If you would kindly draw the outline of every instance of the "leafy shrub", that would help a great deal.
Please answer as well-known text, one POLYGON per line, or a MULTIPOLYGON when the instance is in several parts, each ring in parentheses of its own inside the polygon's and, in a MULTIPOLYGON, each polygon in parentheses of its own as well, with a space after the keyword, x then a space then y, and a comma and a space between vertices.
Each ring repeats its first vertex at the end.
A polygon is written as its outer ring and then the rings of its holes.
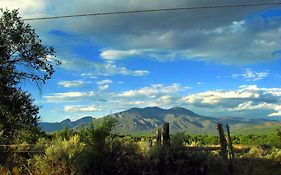
POLYGON ((58 139, 59 138, 69 140, 72 136, 76 135, 75 134, 73 130, 68 128, 69 127, 65 127, 64 129, 53 133, 52 136, 54 139, 58 139))
POLYGON ((64 139, 60 139, 54 140, 52 144, 48 147, 46 148, 45 153, 46 154, 40 155, 36 155, 31 159, 29 161, 29 166, 31 171, 35 174, 40 174, 44 175, 51 174, 70 174, 74 172, 75 172, 73 165, 73 163, 77 157, 82 151, 84 147, 84 146, 79 140, 79 136, 75 135, 68 140, 64 139))
POLYGON ((113 139, 116 135, 112 133, 113 129, 116 124, 116 120, 110 117, 106 117, 101 121, 96 121, 89 127, 82 130, 80 134, 81 138, 81 141, 85 144, 85 148, 83 152, 79 156, 76 162, 75 166, 79 174, 110 174, 112 168, 110 167, 112 163, 111 156, 111 147, 113 139))
POLYGON ((148 174, 159 174, 168 175, 179 174, 198 175, 202 175, 206 173, 208 166, 207 168, 208 162, 208 158, 206 154, 202 154, 199 152, 194 153, 189 151, 185 149, 179 149, 179 147, 175 150, 172 149, 168 150, 164 147, 159 147, 158 145, 158 148, 154 149, 147 160, 146 161, 144 166, 145 168, 145 173, 148 174))
POLYGON ((185 140, 186 136, 184 132, 178 132, 174 134, 171 137, 171 145, 173 150, 180 150, 184 149, 185 145, 185 140))
POLYGON ((124 175, 129 174, 127 175, 134 174, 141 174, 142 172, 143 167, 142 163, 144 159, 143 154, 138 144, 129 140, 121 139, 117 138, 112 142, 111 159, 112 162, 111 165, 114 174, 120 174, 124 175))
POLYGON ((281 149, 274 148, 272 149, 270 154, 266 156, 267 158, 272 160, 276 162, 276 163, 280 165, 278 166, 281 166, 281 149))

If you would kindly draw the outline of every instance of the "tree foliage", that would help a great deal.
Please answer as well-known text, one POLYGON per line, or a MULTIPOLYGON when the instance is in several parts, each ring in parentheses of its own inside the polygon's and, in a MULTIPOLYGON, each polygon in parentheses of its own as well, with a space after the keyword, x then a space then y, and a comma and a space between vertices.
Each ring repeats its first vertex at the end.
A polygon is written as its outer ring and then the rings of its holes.
POLYGON ((45 83, 46 80, 50 79, 54 71, 54 65, 59 63, 55 58, 55 53, 54 49, 43 45, 41 40, 32 27, 24 22, 19 15, 18 10, 12 10, 12 11, 0 9, 0 130, 3 130, 3 136, 10 137, 18 130, 36 127, 39 117, 39 110, 37 106, 33 105, 33 100, 28 92, 24 91, 20 88, 20 83, 24 80, 29 80, 33 81, 37 84, 45 83))

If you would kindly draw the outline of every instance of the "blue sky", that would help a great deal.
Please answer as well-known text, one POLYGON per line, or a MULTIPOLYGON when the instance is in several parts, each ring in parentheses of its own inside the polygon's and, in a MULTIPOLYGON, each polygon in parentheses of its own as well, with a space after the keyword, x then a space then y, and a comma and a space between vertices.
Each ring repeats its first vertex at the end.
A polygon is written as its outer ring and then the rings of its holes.
MULTIPOLYGON (((60 121, 67 118, 74 120, 87 115, 98 117, 134 107, 158 106, 164 108, 179 106, 185 107, 199 114, 217 117, 225 117, 230 116, 254 118, 266 117, 280 119, 281 109, 281 6, 260 6, 253 7, 193 10, 123 15, 102 16, 36 21, 29 21, 30 25, 35 28, 45 45, 55 47, 57 59, 62 60, 62 65, 56 67, 56 73, 42 88, 42 93, 33 82, 22 82, 23 88, 31 92, 37 105, 41 106, 40 113, 42 121, 60 121)), ((210 2, 206 1, 166 0, 145 1, 135 0, 106 1, 100 0, 63 0, 59 1, 51 0, 2 0, 0 7, 6 7, 10 9, 19 8, 21 16, 25 18, 74 14, 146 9, 217 5, 243 3, 258 3, 263 1, 248 1, 218 0, 210 2)))

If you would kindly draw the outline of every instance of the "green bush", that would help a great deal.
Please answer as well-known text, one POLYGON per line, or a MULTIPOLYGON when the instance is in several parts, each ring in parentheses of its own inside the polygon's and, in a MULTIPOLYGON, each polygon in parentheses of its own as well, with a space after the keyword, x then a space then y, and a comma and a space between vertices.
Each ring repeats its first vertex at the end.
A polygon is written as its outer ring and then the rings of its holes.
POLYGON ((81 143, 78 135, 75 135, 68 140, 64 139, 58 139, 53 141, 51 145, 46 148, 45 153, 46 154, 40 155, 36 155, 31 159, 28 162, 30 171, 34 174, 40 174, 44 175, 51 174, 70 174, 75 172, 75 168, 73 167, 73 163, 76 159, 79 154, 83 151, 85 145, 81 143))
POLYGON ((180 150, 184 149, 185 145, 185 140, 186 136, 184 132, 180 132, 173 134, 171 137, 171 145, 173 150, 180 150))

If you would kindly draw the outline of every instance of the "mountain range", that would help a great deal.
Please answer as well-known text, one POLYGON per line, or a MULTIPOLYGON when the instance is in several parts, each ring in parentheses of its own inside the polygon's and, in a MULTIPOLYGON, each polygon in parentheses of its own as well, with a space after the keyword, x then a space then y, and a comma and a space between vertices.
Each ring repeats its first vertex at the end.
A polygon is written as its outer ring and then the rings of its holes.
POLYGON ((75 121, 72 121, 69 119, 64 120, 60 122, 56 122, 52 123, 48 122, 39 122, 38 126, 44 131, 47 132, 52 132, 62 130, 66 127, 70 129, 72 129, 80 127, 88 123, 92 122, 94 118, 90 116, 86 116, 82 118, 75 121))
MULTIPOLYGON (((128 110, 109 115, 113 117, 118 121, 118 125, 117 129, 118 133, 123 134, 130 134, 135 135, 147 133, 155 133, 156 128, 161 126, 165 122, 170 123, 170 128, 171 132, 182 132, 182 131, 194 134, 210 134, 212 135, 217 134, 217 128, 216 130, 217 123, 229 124, 231 129, 232 133, 243 134, 265 134, 273 131, 277 128, 281 128, 281 122, 276 121, 267 119, 252 119, 233 117, 225 117, 219 118, 204 116, 195 113, 187 109, 180 107, 176 107, 168 109, 164 109, 157 107, 148 107, 144 108, 132 108, 128 110)), ((47 132, 51 132, 63 129, 65 127, 76 129, 89 124, 94 118, 88 116, 72 122, 69 118, 61 122, 53 123, 42 122, 38 124, 43 130, 47 132)))

